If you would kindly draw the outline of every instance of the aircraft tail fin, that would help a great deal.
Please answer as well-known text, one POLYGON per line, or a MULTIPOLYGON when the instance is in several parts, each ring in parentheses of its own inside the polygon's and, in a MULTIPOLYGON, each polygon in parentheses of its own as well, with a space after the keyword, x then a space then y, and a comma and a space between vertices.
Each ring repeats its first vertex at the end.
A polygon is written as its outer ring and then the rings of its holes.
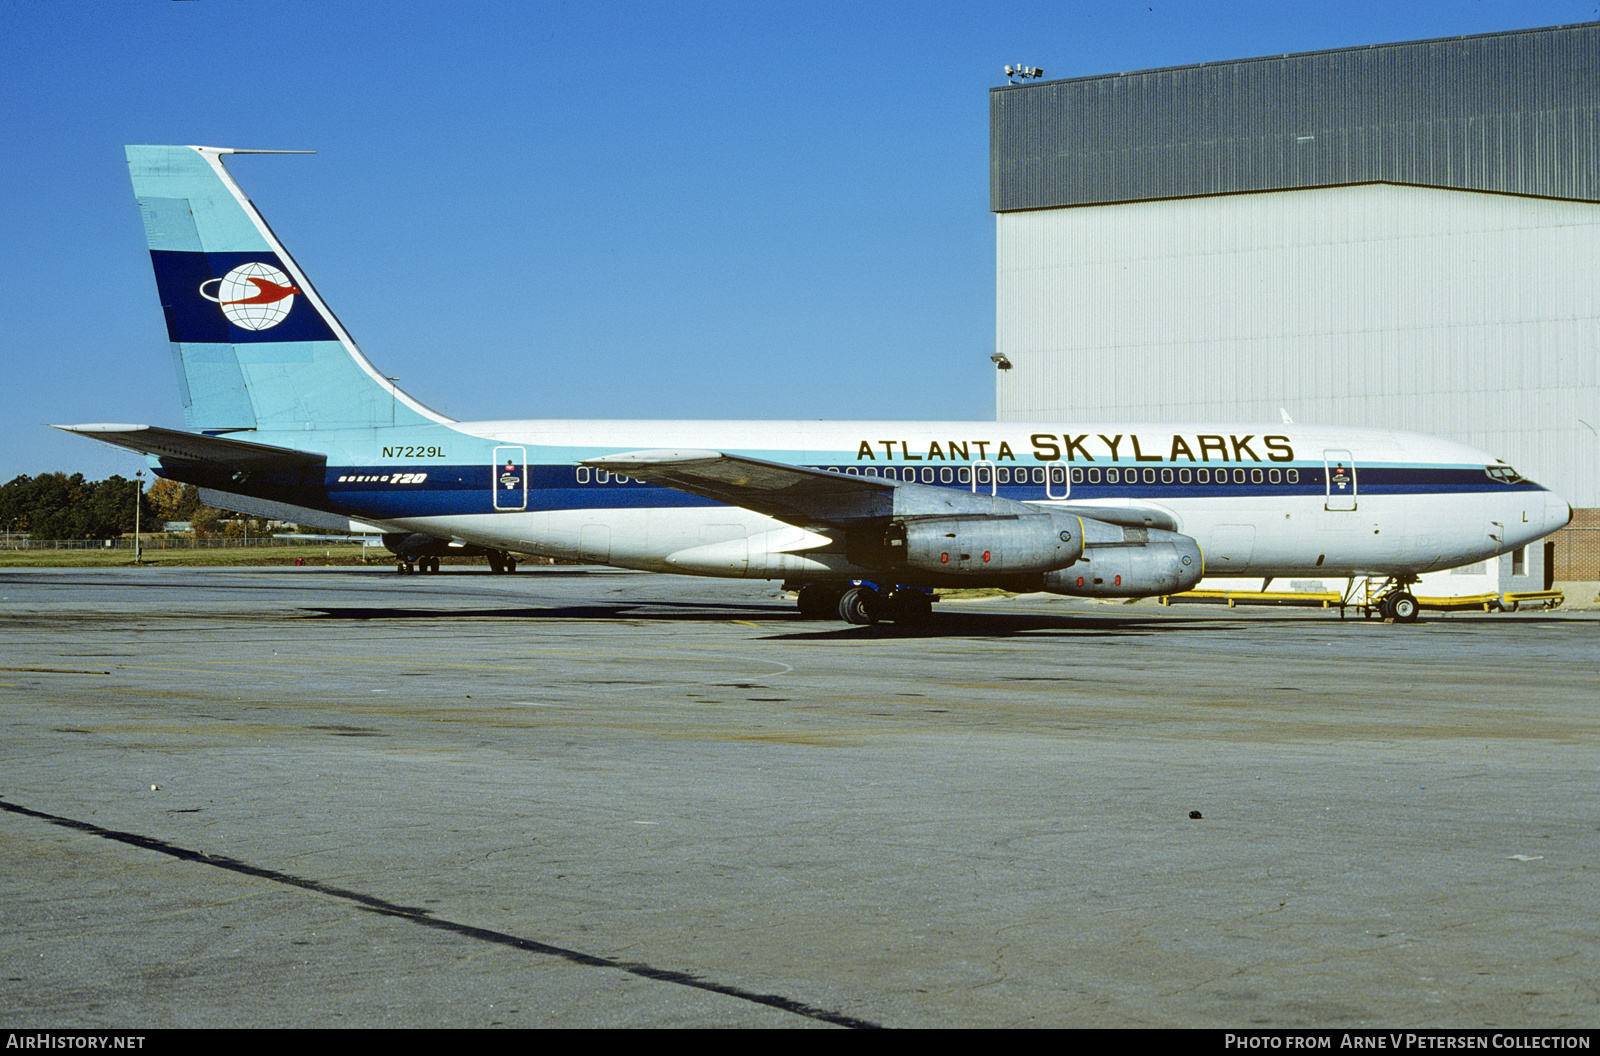
POLYGON ((282 153, 192 146, 127 146, 126 151, 136 199, 140 207, 183 397, 186 425, 204 432, 385 426, 449 422, 401 392, 366 359, 222 164, 223 154, 282 153))

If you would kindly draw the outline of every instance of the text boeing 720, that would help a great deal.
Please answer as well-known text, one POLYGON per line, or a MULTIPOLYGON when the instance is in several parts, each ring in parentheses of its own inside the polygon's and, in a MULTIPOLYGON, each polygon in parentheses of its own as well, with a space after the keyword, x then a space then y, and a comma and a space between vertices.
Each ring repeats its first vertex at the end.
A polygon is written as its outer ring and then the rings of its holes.
POLYGON ((1383 577, 1385 614, 1414 619, 1417 602, 1406 590, 1422 573, 1477 562, 1525 545, 1567 524, 1569 505, 1501 462, 1464 444, 1390 430, 1299 426, 898 422, 646 421, 453 421, 414 401, 371 365, 222 165, 227 148, 130 145, 127 154, 182 388, 187 431, 129 424, 61 427, 144 453, 157 474, 201 486, 212 504, 327 526, 355 519, 382 527, 402 570, 434 568, 444 552, 488 553, 495 569, 512 568, 519 553, 654 571, 782 580, 799 589, 801 610, 860 623, 926 616, 930 587, 965 586, 1121 598, 1180 593, 1207 576, 1383 577))

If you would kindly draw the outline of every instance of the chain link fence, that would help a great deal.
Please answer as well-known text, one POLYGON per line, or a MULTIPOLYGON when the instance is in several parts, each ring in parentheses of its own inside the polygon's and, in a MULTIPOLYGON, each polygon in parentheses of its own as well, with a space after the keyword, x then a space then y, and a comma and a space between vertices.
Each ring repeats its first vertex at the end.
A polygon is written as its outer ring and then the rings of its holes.
MULTIPOLYGON (((376 536, 341 538, 290 536, 215 537, 200 538, 186 537, 148 536, 141 539, 139 546, 142 551, 171 550, 221 549, 298 546, 339 547, 383 546, 376 536)), ((136 547, 132 538, 104 539, 35 540, 19 534, 13 534, 0 541, 0 550, 132 550, 136 547)))

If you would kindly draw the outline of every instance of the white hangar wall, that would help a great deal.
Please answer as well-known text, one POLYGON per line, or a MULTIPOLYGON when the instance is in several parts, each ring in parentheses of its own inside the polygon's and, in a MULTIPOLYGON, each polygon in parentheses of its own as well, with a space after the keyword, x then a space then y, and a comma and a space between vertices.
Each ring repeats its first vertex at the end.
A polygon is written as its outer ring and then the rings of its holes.
POLYGON ((1281 407, 1296 421, 1398 427, 1460 439, 1501 457, 1580 507, 1600 507, 1600 203, 1384 183, 1004 211, 997 214, 997 349, 1014 367, 997 373, 997 416, 1002 420, 1081 422, 1118 419, 1279 421, 1281 407))

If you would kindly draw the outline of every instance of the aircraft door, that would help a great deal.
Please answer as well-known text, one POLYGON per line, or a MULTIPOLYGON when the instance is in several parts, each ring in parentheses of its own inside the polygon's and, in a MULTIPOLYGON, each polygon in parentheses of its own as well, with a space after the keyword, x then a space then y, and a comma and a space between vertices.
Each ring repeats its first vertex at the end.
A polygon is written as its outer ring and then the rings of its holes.
POLYGON ((501 446, 494 449, 494 463, 491 467, 491 486, 493 494, 493 508, 498 511, 520 511, 527 508, 527 473, 525 447, 517 446, 501 446))
POLYGON ((996 465, 991 461, 984 459, 971 463, 970 472, 971 489, 974 494, 978 493, 980 486, 987 485, 991 496, 996 495, 998 487, 996 465))
POLYGON ((1069 468, 1063 463, 1058 460, 1047 463, 1045 467, 1046 475, 1046 499, 1065 499, 1070 496, 1071 480, 1069 468), (1060 488, 1060 494, 1056 493, 1056 488, 1060 488))
POLYGON ((1357 509, 1357 472, 1351 452, 1341 449, 1324 449, 1326 493, 1325 509, 1331 511, 1353 511, 1357 509))

